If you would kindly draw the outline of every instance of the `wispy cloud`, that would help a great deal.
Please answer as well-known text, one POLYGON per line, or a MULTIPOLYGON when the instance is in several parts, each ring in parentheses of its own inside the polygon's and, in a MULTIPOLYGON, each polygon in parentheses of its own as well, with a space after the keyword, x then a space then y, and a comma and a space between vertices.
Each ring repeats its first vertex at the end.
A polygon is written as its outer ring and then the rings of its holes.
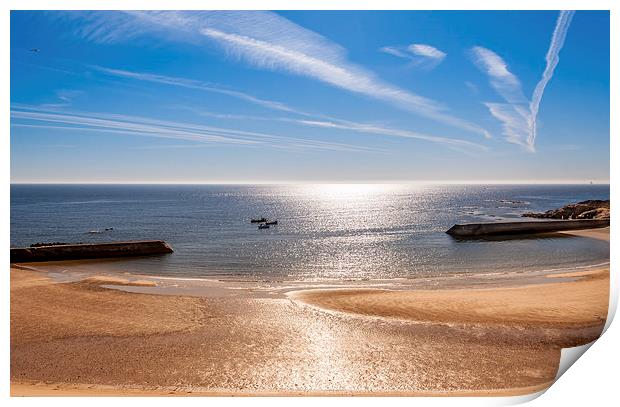
POLYGON ((433 46, 426 44, 415 44, 415 43, 408 46, 387 46, 380 48, 380 51, 397 57, 409 60, 411 64, 425 69, 431 69, 437 66, 444 60, 447 54, 433 46))
POLYGON ((507 103, 485 103, 491 114, 501 122, 503 127, 503 133, 508 141, 523 146, 531 151, 535 151, 535 145, 537 130, 537 119, 540 103, 546 86, 551 79, 554 71, 559 61, 559 54, 564 42, 574 11, 561 11, 556 24, 546 58, 547 64, 540 80, 535 87, 531 100, 527 99, 523 92, 521 83, 516 75, 510 71, 507 64, 501 57, 491 50, 478 46, 472 48, 474 59, 479 68, 488 75, 491 85, 507 103))
POLYGON ((158 75, 94 66, 93 68, 108 74, 140 80, 161 83, 174 86, 186 87, 211 92, 218 92, 280 111, 297 114, 312 119, 307 121, 281 117, 253 116, 214 112, 185 106, 179 107, 193 112, 199 115, 221 119, 246 120, 258 120, 262 121, 269 120, 290 122, 303 125, 310 123, 336 123, 342 126, 349 126, 349 130, 367 133, 380 134, 390 136, 396 136, 395 131, 401 134, 397 136, 402 138, 404 134, 409 134, 408 138, 424 140, 441 144, 452 146, 460 145, 465 147, 469 146, 478 149, 483 146, 469 141, 430 135, 426 135, 406 130, 387 129, 386 131, 377 131, 381 128, 375 126, 375 132, 368 131, 370 125, 360 125, 357 129, 350 126, 351 122, 326 115, 312 113, 300 110, 274 101, 259 99, 252 95, 236 91, 230 92, 215 85, 190 79, 158 75))
POLYGON ((12 107, 11 114, 11 127, 23 127, 53 129, 66 131, 97 132, 135 136, 172 139, 203 143, 238 145, 262 145, 275 148, 370 152, 377 151, 370 148, 350 144, 330 142, 296 137, 287 137, 263 133, 161 120, 152 119, 141 117, 115 114, 72 112, 62 112, 20 105, 12 107))
POLYGON ((384 125, 380 125, 368 123, 353 122, 329 116, 316 116, 312 119, 303 119, 287 117, 272 117, 226 114, 219 113, 197 109, 193 107, 180 107, 202 116, 212 117, 220 119, 241 120, 275 121, 284 122, 305 126, 316 127, 330 129, 346 130, 351 132, 403 138, 414 139, 441 144, 454 149, 458 147, 462 151, 488 151, 487 147, 481 144, 465 140, 451 138, 432 135, 406 130, 388 127, 384 125))
POLYGON ((100 12, 77 15, 85 23, 75 30, 80 35, 90 40, 103 42, 122 41, 135 38, 145 33, 159 34, 165 37, 199 44, 207 39, 220 45, 229 56, 237 58, 259 68, 286 72, 315 79, 332 86, 391 104, 397 107, 461 129, 490 137, 489 133, 478 125, 453 116, 445 106, 435 101, 385 82, 366 69, 349 61, 343 48, 314 32, 306 29, 274 13, 266 12, 232 11, 184 12, 166 11, 156 12, 146 11, 142 12, 126 12, 122 15, 100 12))
POLYGON ((301 51, 305 47, 303 43, 289 47, 284 47, 271 31, 265 34, 266 39, 259 39, 235 33, 229 33, 211 28, 204 28, 199 31, 204 35, 217 41, 226 47, 228 51, 256 66, 274 70, 283 70, 296 74, 310 77, 342 89, 385 101, 406 109, 426 114, 442 111, 440 105, 436 102, 380 81, 370 73, 359 67, 348 63, 338 49, 330 49, 336 46, 328 45, 328 53, 320 51, 315 54, 305 53, 301 51), (325 58, 326 54, 331 54, 332 58, 325 58))
POLYGON ((335 129, 348 130, 358 132, 396 137, 422 140, 435 143, 439 143, 453 147, 457 147, 484 151, 488 150, 487 146, 465 140, 442 137, 434 136, 421 133, 364 123, 359 123, 347 121, 340 121, 336 122, 328 121, 304 120, 295 120, 297 123, 310 126, 335 129))
POLYGON ((427 58, 435 60, 442 60, 446 57, 446 53, 430 45, 424 44, 412 44, 408 46, 408 50, 413 54, 418 56, 427 58))
POLYGON ((502 123, 503 133, 505 137, 509 142, 522 145, 533 151, 533 146, 527 145, 527 136, 529 132, 529 124, 531 117, 529 110, 527 98, 523 94, 521 83, 517 77, 509 71, 508 66, 502 58, 491 50, 478 46, 471 49, 475 57, 475 61, 479 68, 488 75, 490 83, 493 88, 507 103, 485 103, 491 114, 502 123))
POLYGON ((285 112, 296 113, 301 113, 283 103, 260 98, 241 91, 223 88, 207 82, 190 79, 140 72, 136 72, 93 65, 89 66, 96 70, 113 76, 129 78, 137 80, 164 84, 226 95, 268 108, 285 112))
POLYGON ((57 100, 51 103, 44 103, 38 106, 44 108, 51 108, 51 109, 68 107, 72 105, 74 99, 82 95, 84 92, 80 90, 76 90, 60 89, 55 92, 55 96, 57 100))
POLYGON ((84 94, 84 91, 80 90, 66 89, 61 89, 56 91, 56 95, 59 100, 64 102, 66 103, 70 103, 76 98, 84 94))
POLYGON ((406 52, 405 47, 389 46, 385 46, 381 48, 380 47, 379 51, 388 54, 401 58, 405 59, 412 60, 412 55, 406 52))
POLYGON ((505 99, 511 103, 520 103, 526 100, 522 90, 521 84, 519 80, 514 74, 509 71, 507 63, 498 55, 494 52, 481 46, 476 46, 471 49, 476 58, 475 61, 480 69, 488 75, 490 80, 491 86, 505 99))
POLYGON ((210 117, 218 119, 233 120, 249 120, 266 121, 273 120, 273 117, 263 116, 257 116, 236 114, 224 113, 219 113, 211 111, 199 109, 191 109, 196 113, 201 116, 210 117))

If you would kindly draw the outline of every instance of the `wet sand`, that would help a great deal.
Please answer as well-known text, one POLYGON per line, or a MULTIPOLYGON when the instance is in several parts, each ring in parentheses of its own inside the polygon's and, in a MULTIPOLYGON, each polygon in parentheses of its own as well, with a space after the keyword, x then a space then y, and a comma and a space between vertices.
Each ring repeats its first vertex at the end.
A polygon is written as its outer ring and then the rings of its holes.
POLYGON ((427 321, 456 324, 480 324, 512 326, 527 329, 541 328, 558 329, 598 327, 605 321, 607 314, 609 291, 609 268, 546 276, 550 279, 567 278, 575 281, 518 286, 472 289, 412 290, 343 289, 337 290, 310 290, 291 293, 291 298, 326 309, 356 314, 422 322, 427 321))
POLYGON ((568 231, 562 232, 558 232, 561 233, 576 236, 578 236, 599 239, 599 240, 610 241, 610 226, 605 228, 592 229, 584 230, 568 231))
POLYGON ((525 285, 496 286, 473 289, 453 287, 428 290, 379 290, 375 289, 301 290, 271 297, 247 295, 187 296, 139 293, 116 290, 115 286, 148 290, 153 283, 139 278, 93 278, 71 282, 56 282, 46 273, 11 267, 11 394, 18 395, 365 395, 515 395, 536 392, 549 386, 555 377, 562 347, 575 346, 594 340, 600 334, 607 314, 609 268, 550 275, 525 285))

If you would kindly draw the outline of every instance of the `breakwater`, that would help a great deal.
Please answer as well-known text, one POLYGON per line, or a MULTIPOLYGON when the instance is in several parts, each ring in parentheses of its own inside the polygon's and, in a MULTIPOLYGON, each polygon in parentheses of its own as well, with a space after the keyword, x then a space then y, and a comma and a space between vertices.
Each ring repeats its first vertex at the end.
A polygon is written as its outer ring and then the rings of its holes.
POLYGON ((31 262, 84 259, 110 258, 119 257, 156 255, 172 253, 173 249, 165 242, 161 240, 151 240, 147 241, 133 241, 102 243, 84 244, 57 244, 53 245, 22 248, 10 248, 10 260, 12 263, 17 262, 31 262))
POLYGON ((606 227, 610 225, 610 220, 568 220, 546 221, 520 222, 473 223, 469 224, 456 224, 449 229, 446 233, 454 237, 461 238, 473 238, 494 235, 529 234, 548 233, 572 230, 586 229, 606 227))

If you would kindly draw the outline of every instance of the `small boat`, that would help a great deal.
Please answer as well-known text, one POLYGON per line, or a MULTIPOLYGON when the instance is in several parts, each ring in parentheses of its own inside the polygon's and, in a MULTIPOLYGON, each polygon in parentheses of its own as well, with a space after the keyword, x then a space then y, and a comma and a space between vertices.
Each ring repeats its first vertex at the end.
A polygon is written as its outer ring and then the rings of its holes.
POLYGON ((264 224, 269 225, 277 225, 278 223, 278 221, 276 220, 274 221, 268 221, 264 224))
POLYGON ((103 233, 99 230, 91 230, 86 233, 90 234, 98 234, 103 233))
POLYGON ((263 223, 267 222, 267 219, 263 217, 259 219, 251 219, 250 223, 263 223))
POLYGON ((266 224, 260 224, 258 227, 258 229, 269 229, 270 226, 266 224))

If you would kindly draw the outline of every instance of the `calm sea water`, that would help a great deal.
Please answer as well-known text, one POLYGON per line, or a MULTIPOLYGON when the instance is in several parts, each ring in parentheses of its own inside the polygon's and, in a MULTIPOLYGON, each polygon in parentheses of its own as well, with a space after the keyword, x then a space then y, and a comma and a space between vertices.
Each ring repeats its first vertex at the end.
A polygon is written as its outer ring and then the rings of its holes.
POLYGON ((597 264, 609 260, 609 243, 580 237, 463 241, 456 240, 444 233, 453 223, 521 220, 522 212, 547 210, 584 199, 609 199, 609 185, 538 185, 534 186, 496 185, 307 185, 288 186, 183 185, 11 185, 11 246, 26 246, 36 242, 97 242, 142 239, 164 239, 174 247, 175 253, 171 255, 109 262, 108 266, 116 270, 161 275, 271 280, 360 279, 376 279, 490 271, 528 271, 597 264), (260 231, 249 219, 262 216, 279 220, 279 225, 260 231))

